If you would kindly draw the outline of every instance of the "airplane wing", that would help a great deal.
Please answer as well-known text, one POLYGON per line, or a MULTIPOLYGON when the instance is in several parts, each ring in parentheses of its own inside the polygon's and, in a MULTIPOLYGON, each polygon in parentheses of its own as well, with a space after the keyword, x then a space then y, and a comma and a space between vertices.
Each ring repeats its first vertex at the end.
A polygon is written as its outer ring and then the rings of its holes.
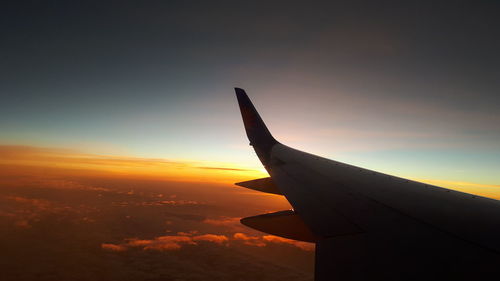
POLYGON ((265 192, 284 195, 294 209, 241 219, 243 224, 264 232, 288 238, 316 243, 315 280, 471 280, 498 279, 500 271, 500 201, 409 180, 353 166, 296 150, 279 143, 271 134, 243 89, 235 88, 247 136, 270 177, 239 183, 238 185, 265 192))

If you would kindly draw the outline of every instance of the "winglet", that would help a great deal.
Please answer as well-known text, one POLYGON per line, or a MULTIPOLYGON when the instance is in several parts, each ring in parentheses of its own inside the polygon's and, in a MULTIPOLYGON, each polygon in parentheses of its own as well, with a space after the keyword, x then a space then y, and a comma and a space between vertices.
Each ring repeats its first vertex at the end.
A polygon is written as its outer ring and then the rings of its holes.
POLYGON ((254 148, 263 164, 266 166, 268 161, 271 148, 274 144, 278 143, 271 134, 263 121, 249 98, 243 89, 239 88, 235 88, 235 90, 238 101, 244 124, 248 139, 249 139, 250 143, 254 148))

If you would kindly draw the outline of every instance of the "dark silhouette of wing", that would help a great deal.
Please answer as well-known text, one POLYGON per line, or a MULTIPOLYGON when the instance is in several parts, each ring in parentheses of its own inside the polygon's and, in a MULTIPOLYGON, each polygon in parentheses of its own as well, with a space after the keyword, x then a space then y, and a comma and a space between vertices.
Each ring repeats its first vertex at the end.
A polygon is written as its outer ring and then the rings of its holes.
POLYGON ((270 175, 267 179, 246 183, 251 188, 285 196, 295 209, 281 212, 242 219, 242 223, 259 230, 288 238, 316 242, 316 280, 481 280, 489 276, 499 277, 500 269, 500 202, 495 200, 400 178, 327 159, 290 148, 276 141, 269 131, 243 89, 235 88, 248 138, 270 175))

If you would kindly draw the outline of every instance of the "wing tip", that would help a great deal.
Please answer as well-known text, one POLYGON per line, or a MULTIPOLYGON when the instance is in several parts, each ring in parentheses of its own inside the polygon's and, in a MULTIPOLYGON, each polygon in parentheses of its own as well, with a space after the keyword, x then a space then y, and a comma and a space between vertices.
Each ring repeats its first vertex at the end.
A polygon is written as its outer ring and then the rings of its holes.
POLYGON ((234 87, 246 132, 251 145, 254 147, 259 157, 265 166, 269 159, 271 149, 277 142, 271 134, 245 91, 242 88, 234 87))
POLYGON ((238 94, 245 94, 246 96, 246 93, 244 89, 238 87, 234 87, 234 89, 237 95, 238 94))
POLYGON ((241 105, 248 106, 249 100, 249 98, 244 89, 237 87, 234 88, 238 100, 240 104, 241 105))

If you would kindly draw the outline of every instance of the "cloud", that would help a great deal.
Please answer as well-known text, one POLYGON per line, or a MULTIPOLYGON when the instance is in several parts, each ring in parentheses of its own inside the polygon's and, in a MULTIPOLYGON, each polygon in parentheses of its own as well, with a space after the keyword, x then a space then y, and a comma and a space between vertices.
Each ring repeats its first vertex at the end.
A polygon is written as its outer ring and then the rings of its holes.
POLYGON ((232 237, 236 240, 241 240, 246 245, 248 245, 260 247, 265 247, 266 245, 266 243, 262 241, 261 237, 255 236, 249 236, 243 233, 235 233, 232 237))
POLYGON ((162 236, 149 240, 140 239, 134 238, 126 239, 125 243, 119 245, 125 248, 138 247, 144 250, 152 250, 165 251, 176 250, 181 248, 183 243, 186 244, 196 244, 192 241, 191 237, 187 236, 178 235, 176 236, 162 236))
POLYGON ((272 235, 266 235, 261 238, 265 241, 272 243, 281 243, 290 244, 303 250, 308 251, 314 251, 315 249, 315 245, 316 244, 299 241, 284 238, 272 235))
POLYGON ((166 200, 157 202, 158 203, 161 205, 198 205, 203 204, 199 202, 194 200, 166 200))
POLYGON ((143 250, 147 250, 168 251, 181 249, 185 245, 198 245, 198 242, 208 242, 222 245, 230 240, 224 235, 211 234, 195 235, 196 231, 190 231, 189 233, 183 232, 179 232, 178 235, 169 235, 156 237, 153 239, 145 239, 131 238, 125 239, 125 243, 117 244, 104 243, 100 246, 104 249, 116 251, 115 246, 120 247, 120 250, 125 250, 131 248, 142 248, 143 250))
POLYGON ((154 241, 152 240, 143 240, 135 238, 130 238, 132 239, 125 239, 128 240, 126 244, 125 245, 133 247, 144 247, 149 245, 154 241))
POLYGON ((24 205, 28 205, 32 206, 40 211, 46 211, 51 209, 52 205, 49 201, 41 199, 35 199, 18 196, 6 196, 5 199, 13 201, 24 205))
POLYGON ((192 238, 188 236, 161 236, 152 240, 142 240, 141 244, 134 243, 130 244, 130 245, 143 247, 144 250, 154 250, 163 251, 176 250, 181 248, 183 244, 196 244, 192 240, 192 238), (144 244, 145 241, 148 241, 148 243, 144 244))
POLYGON ((238 217, 223 217, 219 219, 208 219, 208 218, 203 221, 203 223, 205 223, 218 226, 231 226, 236 224, 239 225, 240 218, 238 217))
POLYGON ((121 245, 112 244, 108 243, 102 243, 101 246, 101 248, 106 250, 118 252, 125 251, 126 249, 127 248, 121 245))
POLYGON ((285 244, 294 246, 305 251, 314 251, 314 244, 282 238, 274 235, 254 236, 239 232, 233 234, 231 238, 225 235, 213 234, 206 234, 196 235, 198 231, 191 231, 189 232, 178 232, 177 235, 168 235, 156 237, 152 239, 127 238, 122 244, 103 243, 100 247, 106 250, 117 251, 123 251, 132 248, 140 248, 144 250, 169 251, 181 249, 184 245, 197 245, 201 242, 207 242, 222 245, 229 245, 229 241, 241 242, 245 245, 259 247, 264 247, 271 243, 274 244, 285 244))
POLYGON ((16 195, 0 195, 0 217, 6 218, 9 220, 9 224, 21 229, 26 229, 31 228, 36 224, 40 223, 43 219, 52 217, 63 218, 70 218, 78 222, 92 223, 96 221, 88 215, 90 212, 95 211, 95 209, 83 204, 77 206, 73 206, 70 204, 38 198, 32 198, 16 195))
POLYGON ((188 232, 178 232, 177 235, 186 236, 191 236, 199 232, 195 230, 192 230, 188 232))
POLYGON ((256 236, 250 236, 246 234, 242 233, 235 233, 232 237, 236 240, 242 241, 246 245, 261 247, 265 247, 268 243, 285 244, 289 244, 306 251, 314 251, 315 245, 312 243, 303 242, 284 238, 272 235, 256 236))
MULTIPOLYGON (((235 240, 232 234, 236 232, 248 233, 239 223, 239 215, 243 213, 259 213, 279 208, 281 201, 265 198, 256 202, 255 198, 240 193, 237 188, 224 184, 207 184, 184 182, 175 182, 146 178, 135 179, 89 174, 75 175, 72 171, 52 173, 50 168, 40 167, 33 171, 31 166, 24 166, 15 177, 0 168, 0 222, 4 227, 2 234, 7 237, 7 251, 26 256, 42 252, 48 253, 56 262, 36 267, 38 272, 29 272, 24 279, 34 279, 45 274, 49 278, 67 279, 82 273, 93 271, 100 275, 99 266, 106 262, 107 253, 114 255, 114 267, 119 268, 117 276, 104 276, 109 280, 121 280, 125 276, 135 276, 139 279, 146 279, 152 275, 164 278, 203 280, 207 279, 234 280, 234 273, 230 268, 243 268, 241 272, 251 281, 254 272, 259 272, 259 279, 271 279, 288 264, 281 262, 263 264, 256 251, 262 251, 263 257, 277 249, 255 246, 264 243, 256 239, 253 246, 244 246, 243 240, 235 240), (93 254, 96 249, 104 255, 97 255, 99 259, 92 259, 91 264, 82 264, 72 272, 61 264, 68 261, 67 253, 84 258, 93 254), (4 187, 4 174, 19 184, 4 187), (213 264, 225 264, 227 270, 213 270, 213 264), (196 278, 188 278, 192 270, 196 270, 196 278), (19 178, 26 179, 21 184, 19 178), (87 241, 84 245, 80 241, 87 241)), ((310 254, 295 250, 296 259, 311 260, 310 254)), ((20 275, 26 270, 16 266, 14 261, 5 259, 10 268, 18 269, 20 275)), ((16 275, 8 275, 7 279, 15 280, 21 278, 16 275)), ((11 169, 9 165, 0 165, 1 168, 11 169)), ((282 249, 289 246, 275 246, 282 249)))
POLYGON ((153 250, 164 251, 177 250, 181 248, 181 246, 179 243, 173 242, 167 242, 165 243, 160 243, 149 245, 145 247, 144 246, 144 250, 153 250))
POLYGON ((168 205, 175 206, 196 205, 204 205, 205 203, 193 200, 163 200, 161 201, 147 201, 133 202, 125 201, 117 202, 113 202, 113 205, 120 206, 157 206, 168 205))
POLYGON ((222 244, 228 241, 229 239, 224 235, 207 234, 203 234, 205 235, 201 235, 195 236, 191 239, 194 241, 206 241, 215 243, 220 244, 222 244))

